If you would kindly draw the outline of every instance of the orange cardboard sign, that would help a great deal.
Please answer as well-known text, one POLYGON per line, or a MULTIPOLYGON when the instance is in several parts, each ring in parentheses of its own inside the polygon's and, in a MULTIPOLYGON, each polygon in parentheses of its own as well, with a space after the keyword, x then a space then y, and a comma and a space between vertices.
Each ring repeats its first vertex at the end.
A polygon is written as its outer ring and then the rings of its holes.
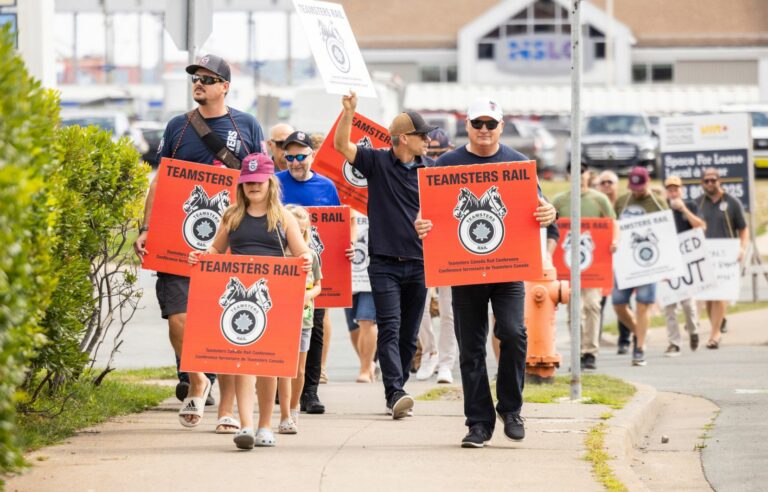
MULTIPOLYGON (((332 180, 336 185, 341 202, 363 214, 367 215, 368 194, 366 178, 346 161, 344 157, 334 149, 333 142, 340 117, 338 117, 313 161, 313 169, 332 180)), ((391 148, 391 139, 387 129, 359 114, 355 113, 350 136, 352 143, 368 148, 391 148)))
POLYGON ((352 273, 351 264, 344 251, 350 247, 351 231, 351 215, 349 206, 319 206, 317 207, 306 207, 311 216, 310 247, 319 256, 322 275, 322 292, 315 300, 315 308, 352 307, 352 273))
POLYGON ((303 260, 298 258, 268 257, 241 255, 204 255, 191 271, 188 310, 184 333, 181 363, 181 371, 266 376, 295 377, 297 372, 299 344, 301 333, 306 274, 301 267, 303 260))
MULTIPOLYGON (((610 290, 613 286, 612 255, 610 248, 613 237, 614 220, 607 218, 581 218, 581 249, 581 288, 598 288, 610 290)), ((571 244, 571 221, 567 218, 559 218, 557 224, 561 235, 553 256, 553 261, 559 280, 570 280, 571 244)))
POLYGON ((541 279, 542 263, 540 228, 533 214, 538 206, 536 166, 534 161, 522 162, 423 168, 419 170, 419 189, 422 217, 432 221, 433 227, 423 241, 426 286, 464 285, 541 279))
POLYGON ((236 200, 236 188, 240 171, 233 169, 163 158, 159 167, 155 198, 149 220, 149 231, 146 245, 147 253, 144 257, 142 267, 145 269, 185 276, 190 276, 190 266, 187 261, 190 250, 206 250, 215 237, 222 216, 227 207, 236 200))

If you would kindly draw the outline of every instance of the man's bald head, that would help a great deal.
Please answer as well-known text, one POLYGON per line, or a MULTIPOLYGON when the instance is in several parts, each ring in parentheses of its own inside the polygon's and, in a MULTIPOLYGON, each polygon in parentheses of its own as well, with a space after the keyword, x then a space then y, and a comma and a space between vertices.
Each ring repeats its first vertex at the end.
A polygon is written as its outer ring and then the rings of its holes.
POLYGON ((284 151, 282 148, 282 144, 289 135, 296 130, 291 125, 284 123, 279 123, 270 128, 268 145, 273 161, 279 170, 285 170, 287 166, 284 155, 284 151))

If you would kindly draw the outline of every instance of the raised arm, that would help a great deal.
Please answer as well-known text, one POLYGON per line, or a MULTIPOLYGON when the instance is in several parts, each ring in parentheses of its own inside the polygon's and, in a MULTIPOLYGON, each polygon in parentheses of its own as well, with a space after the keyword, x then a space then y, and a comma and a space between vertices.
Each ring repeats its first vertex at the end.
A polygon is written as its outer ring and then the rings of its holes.
POLYGON ((357 146, 350 141, 352 123, 356 109, 357 103, 357 97, 355 91, 350 91, 350 95, 342 97, 343 112, 338 124, 334 138, 334 148, 343 155, 348 162, 354 162, 357 152, 357 146))

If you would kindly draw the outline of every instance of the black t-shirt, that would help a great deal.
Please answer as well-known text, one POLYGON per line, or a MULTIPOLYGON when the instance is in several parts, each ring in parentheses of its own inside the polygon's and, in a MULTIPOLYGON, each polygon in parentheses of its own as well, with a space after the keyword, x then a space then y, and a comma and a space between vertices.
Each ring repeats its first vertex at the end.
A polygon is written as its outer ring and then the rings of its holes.
POLYGON ((718 201, 713 203, 705 194, 696 201, 698 208, 699 215, 706 223, 707 227, 704 235, 708 238, 738 238, 739 231, 747 227, 744 211, 740 201, 726 193, 718 201))
POLYGON ((422 241, 418 237, 413 224, 419 211, 418 169, 433 164, 430 158, 416 156, 416 161, 409 167, 400 161, 390 149, 371 149, 358 146, 356 156, 352 165, 366 177, 368 186, 369 254, 417 259, 423 259, 422 241))
MULTIPOLYGON (((261 143, 264 139, 262 129, 255 117, 249 114, 230 108, 231 119, 229 115, 204 119, 209 127, 222 139, 233 154, 241 160, 250 153, 257 152, 262 152, 261 143), (233 124, 233 118, 237 128, 233 124)), ((172 157, 176 159, 205 164, 213 164, 215 156, 203 142, 197 134, 191 124, 187 124, 188 117, 185 113, 172 118, 167 125, 158 149, 157 156, 158 163, 162 157, 172 157), (179 144, 179 137, 183 138, 179 144)))
MULTIPOLYGON (((693 229, 693 227, 683 213, 677 210, 674 210, 670 205, 670 209, 672 210, 677 232, 677 233, 681 233, 693 229)), ((684 203, 687 208, 695 215, 699 214, 698 213, 698 208, 695 202, 688 200, 687 199, 684 203)), ((668 202, 669 205, 669 199, 668 202)))

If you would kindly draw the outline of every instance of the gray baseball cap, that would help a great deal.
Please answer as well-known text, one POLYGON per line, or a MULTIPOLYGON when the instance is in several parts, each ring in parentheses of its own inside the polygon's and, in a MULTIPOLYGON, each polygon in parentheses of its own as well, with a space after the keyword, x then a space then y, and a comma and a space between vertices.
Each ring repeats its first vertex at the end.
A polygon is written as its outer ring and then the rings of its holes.
POLYGON ((202 68, 209 70, 228 82, 231 81, 231 74, 229 65, 224 59, 218 56, 210 54, 208 54, 201 57, 197 64, 193 64, 186 67, 186 72, 190 74, 195 74, 197 70, 202 68))

